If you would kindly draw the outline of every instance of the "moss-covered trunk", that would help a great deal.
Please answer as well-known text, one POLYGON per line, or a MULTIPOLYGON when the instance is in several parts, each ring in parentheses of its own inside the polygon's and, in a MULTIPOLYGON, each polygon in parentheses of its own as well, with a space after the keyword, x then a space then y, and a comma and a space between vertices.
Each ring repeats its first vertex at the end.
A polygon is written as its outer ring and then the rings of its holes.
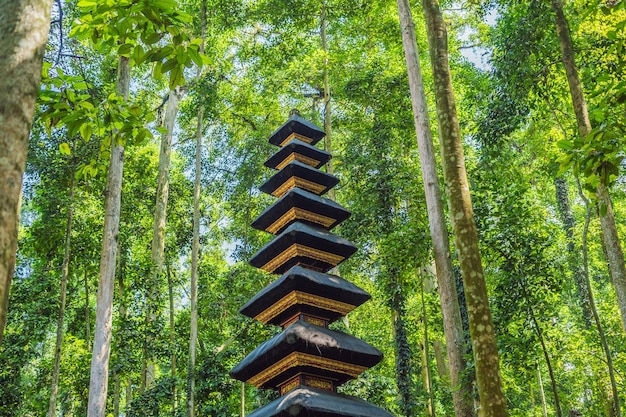
POLYGON ((440 135, 440 144, 445 181, 451 220, 454 229, 456 249, 461 268, 467 305, 481 408, 480 415, 487 417, 502 417, 508 414, 499 368, 499 358, 478 243, 477 231, 474 219, 466 171, 448 59, 447 32, 438 2, 434 0, 423 0, 422 4, 427 26, 430 54, 433 71, 440 135))

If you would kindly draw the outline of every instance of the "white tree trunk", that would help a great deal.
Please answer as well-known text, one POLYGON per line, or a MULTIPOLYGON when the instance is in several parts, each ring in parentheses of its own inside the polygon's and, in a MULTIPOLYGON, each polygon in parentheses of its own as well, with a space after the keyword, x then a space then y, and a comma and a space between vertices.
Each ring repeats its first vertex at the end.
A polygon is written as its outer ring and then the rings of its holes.
MULTIPOLYGON (((114 283, 116 267, 117 245, 119 231, 122 179, 124 160, 124 147, 112 141, 111 146, 111 156, 107 180, 107 187, 105 193, 105 214, 103 238, 96 306, 96 318, 91 367, 88 406, 88 417, 105 417, 111 342, 112 318, 114 283)), ((118 68, 117 93, 128 100, 130 77, 130 60, 126 57, 120 57, 118 68)))
MULTIPOLYGON (((163 267, 163 259, 165 240, 167 212, 167 206, 169 194, 169 176, 172 138, 180 99, 184 93, 177 87, 176 90, 170 91, 165 113, 163 126, 166 130, 161 139, 157 185, 157 190, 151 256, 152 264, 151 275, 147 290, 147 322, 148 334, 156 334, 150 329, 156 322, 160 304, 159 297, 161 286, 161 274, 163 267)), ((155 378, 156 359, 153 355, 153 347, 154 341, 152 337, 148 336, 146 342, 147 350, 145 381, 145 389, 150 388, 155 378)))
POLYGON ((41 75, 42 61, 50 25, 51 0, 1 0, 0 5, 0 76, 0 127, 0 209, 0 346, 3 338, 9 297, 9 290, 15 266, 20 205, 22 185, 22 177, 25 168, 29 136, 41 75))

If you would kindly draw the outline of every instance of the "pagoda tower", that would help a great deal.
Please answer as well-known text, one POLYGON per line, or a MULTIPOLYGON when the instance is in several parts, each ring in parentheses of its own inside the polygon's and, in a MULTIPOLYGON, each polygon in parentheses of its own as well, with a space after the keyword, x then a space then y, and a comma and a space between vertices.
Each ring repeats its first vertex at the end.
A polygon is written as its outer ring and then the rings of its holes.
POLYGON ((370 345, 344 332, 330 330, 328 326, 371 298, 368 293, 344 279, 327 273, 358 250, 353 244, 331 233, 331 229, 349 217, 350 213, 337 203, 321 196, 340 182, 337 178, 318 169, 330 160, 332 155, 314 146, 326 133, 293 110, 289 119, 270 136, 269 142, 281 148, 264 165, 279 171, 260 187, 261 191, 279 198, 252 223, 252 227, 276 235, 251 258, 250 265, 281 276, 262 290, 240 309, 240 313, 264 323, 282 327, 282 332, 259 346, 231 371, 231 376, 260 388, 278 390, 282 397, 254 411, 247 417, 289 416, 358 417, 393 417, 390 413, 361 399, 337 393, 336 388, 382 361, 382 353, 370 345))

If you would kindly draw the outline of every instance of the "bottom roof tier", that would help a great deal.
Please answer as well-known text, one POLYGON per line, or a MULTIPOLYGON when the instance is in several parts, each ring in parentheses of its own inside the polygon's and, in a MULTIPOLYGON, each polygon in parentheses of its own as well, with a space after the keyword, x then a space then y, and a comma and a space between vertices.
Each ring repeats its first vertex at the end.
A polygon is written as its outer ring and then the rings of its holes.
POLYGON ((354 397, 308 387, 300 387, 284 395, 265 406, 256 410, 246 417, 306 417, 310 416, 323 417, 394 417, 392 414, 376 406, 361 399, 354 397))

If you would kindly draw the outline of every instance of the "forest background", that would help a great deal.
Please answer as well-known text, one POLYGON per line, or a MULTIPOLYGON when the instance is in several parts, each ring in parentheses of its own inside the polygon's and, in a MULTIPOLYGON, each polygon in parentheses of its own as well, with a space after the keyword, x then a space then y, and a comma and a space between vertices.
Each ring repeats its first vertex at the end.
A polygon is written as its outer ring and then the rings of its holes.
MULTIPOLYGON (((385 361, 341 389, 400 415, 456 415, 451 381, 436 274, 397 3, 390 1, 352 1, 84 0, 54 2, 24 180, 17 257, 0 357, 0 416, 92 415, 93 372, 105 372, 104 416, 246 415, 275 396, 229 378, 228 370, 277 331, 241 316, 237 310, 273 278, 245 263, 272 236, 251 229, 250 223, 274 200, 257 189, 272 173, 262 164, 276 149, 266 141, 294 107, 329 133, 325 146, 334 154, 330 170, 342 180, 331 196, 353 213, 336 231, 361 249, 339 268, 341 275, 370 292, 374 298, 336 325, 384 351, 385 361), (94 371, 93 347, 105 345, 97 326, 107 326, 95 296, 107 273, 112 291, 110 361, 94 371), (119 173, 119 235, 103 226, 113 171, 119 173), (107 238, 114 265, 103 273, 107 238)), ((618 236, 626 236, 625 132, 626 128, 626 1, 563 0, 577 68, 587 102, 591 130, 583 135, 572 102, 555 15, 557 1, 469 0, 440 3, 449 36, 448 52, 476 224, 508 413, 513 416, 620 416, 626 400, 626 331, 618 275, 611 267, 611 250, 604 239, 603 219, 613 214, 618 236), (604 187, 610 192, 612 207, 599 194, 604 187)), ((411 4, 433 139, 439 141, 433 77, 423 5, 411 4)), ((460 267, 453 245, 451 251, 463 329, 464 368, 461 383, 470 387, 472 410, 481 408, 460 267)))

